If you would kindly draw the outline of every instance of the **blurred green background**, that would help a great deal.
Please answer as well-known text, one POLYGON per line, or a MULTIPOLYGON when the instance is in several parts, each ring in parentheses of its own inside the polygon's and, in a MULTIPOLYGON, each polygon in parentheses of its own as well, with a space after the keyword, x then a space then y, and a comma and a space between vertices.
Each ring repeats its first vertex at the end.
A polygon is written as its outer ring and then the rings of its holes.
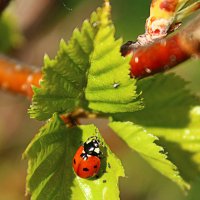
MULTIPOLYGON (((81 25, 82 21, 89 16, 92 11, 98 6, 102 5, 103 0, 16 0, 11 3, 6 12, 10 13, 17 25, 22 34, 23 38, 20 43, 14 43, 18 46, 11 45, 11 49, 4 49, 8 55, 31 65, 42 66, 43 60, 43 56, 46 52, 50 57, 54 57, 56 53, 60 39, 63 38, 68 40, 74 28, 81 25)), ((4 91, 0 91, 0 200, 16 200, 29 199, 29 197, 25 197, 25 181, 27 162, 21 160, 21 154, 35 134, 42 123, 28 118, 27 109, 29 107, 30 101, 20 96, 11 94, 4 91)), ((184 200, 185 196, 176 185, 158 173, 153 169, 134 152, 130 150, 120 139, 116 137, 106 125, 107 121, 102 119, 93 121, 100 129, 110 147, 120 158, 125 168, 126 177, 120 179, 121 200, 184 200)), ((144 27, 145 21, 149 14, 149 10, 150 0, 146 1, 138 0, 112 0, 112 18, 116 27, 116 37, 123 37, 124 41, 131 40, 135 40, 138 35, 144 32, 144 27)), ((200 95, 200 60, 193 59, 172 70, 180 75, 189 82, 189 86, 192 91, 200 95)), ((0 42, 0 46, 2 42, 5 38, 1 37, 0 42)), ((195 200, 194 196, 189 200, 195 200)))

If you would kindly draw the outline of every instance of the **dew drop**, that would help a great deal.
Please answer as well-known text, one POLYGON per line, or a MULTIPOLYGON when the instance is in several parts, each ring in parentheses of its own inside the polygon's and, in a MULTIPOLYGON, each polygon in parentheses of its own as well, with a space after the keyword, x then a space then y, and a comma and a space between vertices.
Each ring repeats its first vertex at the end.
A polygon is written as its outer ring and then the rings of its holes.
POLYGON ((139 58, 137 57, 135 57, 135 63, 138 63, 139 62, 139 58))
POLYGON ((147 73, 151 73, 152 72, 151 69, 147 68, 145 68, 145 70, 147 73))
POLYGON ((121 85, 118 83, 114 83, 113 85, 113 89, 114 87, 115 89, 119 87, 121 85))

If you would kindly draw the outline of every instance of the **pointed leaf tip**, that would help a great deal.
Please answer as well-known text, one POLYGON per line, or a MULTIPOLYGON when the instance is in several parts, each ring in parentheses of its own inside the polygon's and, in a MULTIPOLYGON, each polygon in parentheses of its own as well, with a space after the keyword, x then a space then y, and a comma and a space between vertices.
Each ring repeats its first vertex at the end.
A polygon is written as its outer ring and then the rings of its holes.
POLYGON ((150 134, 145 130, 141 127, 130 122, 112 122, 108 125, 128 144, 128 146, 140 154, 152 167, 171 180, 177 184, 181 189, 185 190, 189 190, 190 186, 179 174, 179 172, 177 168, 171 161, 167 159, 167 155, 163 153, 165 152, 164 151, 163 147, 159 146, 153 142, 159 138, 156 137, 152 134, 150 134))
MULTIPOLYGON (((54 112, 62 113, 66 112, 70 112, 83 104, 84 104, 85 99, 83 98, 84 94, 84 90, 87 80, 86 73, 89 67, 89 57, 93 50, 93 41, 98 29, 88 22, 89 23, 83 23, 81 31, 75 29, 69 42, 66 44, 63 38, 60 43, 60 47, 57 54, 53 60, 50 60, 46 54, 44 58, 43 77, 43 81, 40 88, 38 90, 34 90, 34 94, 33 98, 32 105, 29 110, 31 118, 36 118, 39 120, 45 120, 51 117, 54 112)), ((94 22, 94 20, 100 21, 101 16, 102 12, 98 8, 98 12, 92 14, 90 20, 94 22)))

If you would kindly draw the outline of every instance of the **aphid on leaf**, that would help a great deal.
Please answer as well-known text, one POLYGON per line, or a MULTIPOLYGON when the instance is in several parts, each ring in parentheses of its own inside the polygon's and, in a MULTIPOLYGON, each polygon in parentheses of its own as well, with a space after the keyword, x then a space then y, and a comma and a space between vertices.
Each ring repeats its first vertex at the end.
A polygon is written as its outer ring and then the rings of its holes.
POLYGON ((120 83, 114 83, 113 85, 113 89, 114 87, 115 89, 119 87, 120 85, 120 83))
POLYGON ((84 144, 80 146, 74 156, 73 161, 73 168, 75 172, 79 177, 84 178, 89 178, 93 177, 98 174, 101 164, 101 157, 102 153, 100 149, 100 142, 98 138, 94 136, 89 138, 88 139, 84 144))

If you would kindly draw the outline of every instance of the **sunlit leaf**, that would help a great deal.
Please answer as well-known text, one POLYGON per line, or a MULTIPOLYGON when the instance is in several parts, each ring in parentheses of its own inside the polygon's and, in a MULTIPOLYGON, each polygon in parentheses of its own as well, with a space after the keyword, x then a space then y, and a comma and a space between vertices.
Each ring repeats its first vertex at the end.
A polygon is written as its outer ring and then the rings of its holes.
POLYGON ((137 152, 154 168, 162 174, 170 179, 176 183, 183 189, 189 189, 189 185, 185 182, 179 174, 177 167, 170 161, 167 159, 167 155, 164 153, 164 149, 160 146, 159 146, 154 143, 158 138, 153 135, 149 133, 144 129, 130 122, 112 122, 111 121, 110 126, 128 145, 128 146, 137 152))
POLYGON ((61 113, 65 112, 69 112, 80 106, 84 98, 84 87, 86 87, 86 72, 90 66, 89 59, 90 55, 93 50, 93 41, 98 30, 98 26, 99 26, 96 22, 100 20, 100 16, 102 15, 102 9, 98 8, 96 12, 92 13, 90 20, 85 20, 82 25, 81 32, 76 28, 73 33, 71 38, 67 44, 66 44, 64 40, 61 40, 60 47, 55 59, 50 60, 47 54, 44 59, 43 75, 43 79, 41 83, 40 82, 41 88, 34 88, 33 102, 29 111, 32 118, 36 118, 42 120, 50 118, 55 111, 61 113))
POLYGON ((86 98, 89 102, 89 108, 98 111, 110 113, 123 112, 131 112, 142 109, 141 101, 138 97, 136 85, 136 80, 130 77, 130 64, 129 66, 130 57, 128 56, 125 58, 121 56, 120 52, 120 48, 122 44, 122 39, 115 40, 114 33, 115 35, 115 29, 112 23, 108 17, 103 16, 102 22, 94 41, 94 50, 91 56, 91 66, 89 70, 87 87, 86 90, 86 98))
POLYGON ((124 175, 123 168, 120 161, 116 157, 110 150, 101 137, 97 128, 93 125, 85 125, 73 128, 67 128, 58 115, 54 115, 46 125, 39 132, 27 148, 24 155, 29 161, 28 167, 27 186, 27 190, 31 195, 33 200, 64 200, 71 199, 78 200, 109 199, 119 199, 118 178, 124 175), (95 177, 91 179, 84 179, 77 177, 72 168, 72 161, 75 153, 79 146, 91 136, 98 136, 102 144, 103 157, 101 160, 101 167, 99 177, 95 177))
POLYGON ((160 138, 161 143, 169 153, 168 155, 171 161, 181 170, 181 174, 186 180, 191 181, 196 176, 199 171, 200 155, 200 130, 199 126, 200 116, 200 107, 199 109, 200 102, 198 98, 187 89, 187 82, 186 82, 178 76, 173 74, 160 74, 150 78, 148 78, 138 81, 138 86, 139 90, 143 91, 142 95, 144 99, 145 108, 138 112, 113 115, 114 120, 127 121, 132 121, 133 123, 143 127, 150 133, 160 138))

